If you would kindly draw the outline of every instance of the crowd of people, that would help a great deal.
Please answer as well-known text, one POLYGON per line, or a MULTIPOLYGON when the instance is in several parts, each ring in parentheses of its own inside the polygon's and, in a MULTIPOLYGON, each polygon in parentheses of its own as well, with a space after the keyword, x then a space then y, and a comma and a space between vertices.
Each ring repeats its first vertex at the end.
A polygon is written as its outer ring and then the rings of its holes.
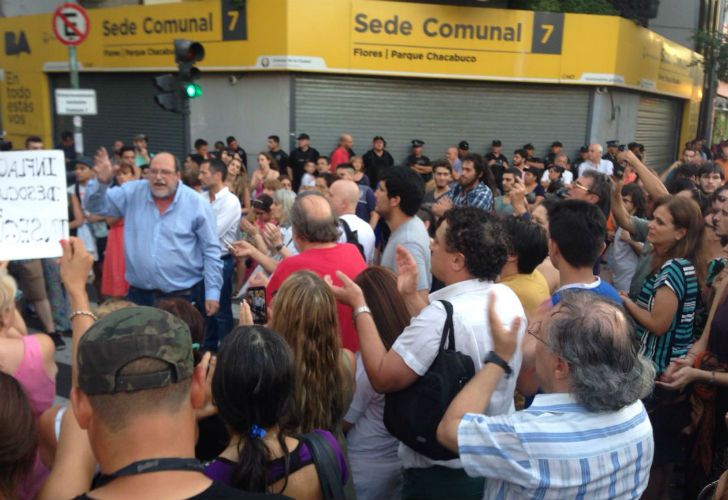
MULTIPOLYGON (((674 165, 654 165, 643 145, 612 142, 582 146, 572 160, 559 140, 540 158, 530 143, 506 156, 498 139, 481 156, 464 140, 433 161, 424 154, 425 141, 414 138, 410 156, 397 163, 379 135, 364 156, 353 152, 354 137, 343 133, 328 157, 319 153, 304 132, 289 156, 272 134, 254 167, 233 135, 213 146, 201 138, 183 161, 169 152, 151 152, 145 135, 98 150, 93 158, 67 153, 69 228, 61 259, 11 261, 0 274, 0 498, 350 498, 674 498, 725 498, 728 454, 728 141, 712 152, 700 139, 689 142, 674 165), (67 406, 54 405, 58 369, 53 354, 66 346, 63 335, 71 337, 71 389, 67 406)), ((44 149, 41 138, 29 137, 26 149, 44 149)), ((59 148, 72 150, 72 137, 63 136, 59 148)))

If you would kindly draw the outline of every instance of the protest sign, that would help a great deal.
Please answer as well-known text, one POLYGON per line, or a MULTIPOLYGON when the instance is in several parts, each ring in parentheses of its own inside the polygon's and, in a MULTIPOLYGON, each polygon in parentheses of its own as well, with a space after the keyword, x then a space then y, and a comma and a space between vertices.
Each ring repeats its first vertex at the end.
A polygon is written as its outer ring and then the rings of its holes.
POLYGON ((58 150, 29 150, 0 153, 0 260, 13 260, 58 257, 62 254, 59 241, 69 237, 68 214, 68 200, 66 188, 66 172, 63 152, 58 150))

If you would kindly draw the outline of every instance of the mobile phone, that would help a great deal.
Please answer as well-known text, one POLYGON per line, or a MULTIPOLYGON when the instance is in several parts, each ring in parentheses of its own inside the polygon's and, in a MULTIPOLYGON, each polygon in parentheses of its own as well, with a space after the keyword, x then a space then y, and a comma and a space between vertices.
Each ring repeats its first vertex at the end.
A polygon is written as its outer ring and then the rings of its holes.
POLYGON ((625 172, 626 164, 622 162, 617 162, 617 165, 614 165, 614 169, 613 173, 614 177, 621 180, 623 177, 625 172))
POLYGON ((262 285, 258 287, 250 287, 245 294, 245 299, 251 309, 254 324, 263 325, 267 323, 267 313, 266 290, 262 285))

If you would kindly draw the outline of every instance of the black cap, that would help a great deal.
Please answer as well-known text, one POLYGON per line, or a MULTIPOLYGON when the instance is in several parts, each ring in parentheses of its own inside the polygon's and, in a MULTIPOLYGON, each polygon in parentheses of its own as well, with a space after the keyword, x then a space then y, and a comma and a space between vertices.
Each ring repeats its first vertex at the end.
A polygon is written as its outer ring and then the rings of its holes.
POLYGON ((463 140, 464 141, 460 141, 458 145, 458 148, 462 150, 469 150, 469 144, 467 141, 463 140))
POLYGON ((559 141, 553 141, 551 145, 552 148, 557 147, 563 147, 563 144, 559 141))
POLYGON ((502 146, 502 142, 499 140, 493 140, 491 144, 492 147, 500 147, 502 146))
POLYGON ((414 139, 411 141, 412 147, 422 147, 425 143, 425 142, 419 139, 414 139))
POLYGON ((298 135, 297 140, 310 140, 310 139, 309 135, 305 133, 302 133, 298 135))
POLYGON ((535 150, 535 148, 532 143, 528 143, 524 145, 522 149, 527 150, 535 150))
POLYGON ((84 156, 78 156, 73 162, 74 169, 77 164, 82 164, 88 166, 89 168, 93 168, 94 166, 94 162, 90 157, 84 156))
POLYGON ((608 148, 609 147, 618 147, 619 145, 619 141, 615 140, 610 140, 606 142, 608 148))
POLYGON ((265 212, 269 212, 273 203, 273 199, 269 195, 265 194, 261 194, 258 198, 253 201, 252 205, 254 209, 261 210, 265 212))

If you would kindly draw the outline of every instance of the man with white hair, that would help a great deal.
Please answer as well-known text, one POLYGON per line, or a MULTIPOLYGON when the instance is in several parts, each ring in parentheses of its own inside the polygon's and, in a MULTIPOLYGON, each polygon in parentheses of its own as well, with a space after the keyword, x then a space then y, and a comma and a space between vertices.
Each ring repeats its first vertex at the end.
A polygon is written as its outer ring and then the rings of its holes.
MULTIPOLYGON (((330 200, 335 212, 339 219, 341 225, 347 224, 350 232, 355 233, 359 242, 363 247, 365 259, 367 263, 371 263, 373 258, 375 242, 375 235, 369 223, 358 217, 355 213, 359 200, 359 188, 355 182, 351 180, 340 179, 334 182, 330 188, 330 200)), ((344 243, 348 241, 346 232, 342 228, 342 235, 339 242, 344 243)))
POLYGON ((589 146, 587 154, 587 160, 580 164, 578 171, 579 176, 582 176, 584 171, 589 170, 595 170, 606 175, 612 176, 614 167, 612 162, 602 158, 603 151, 602 144, 594 143, 589 146))

